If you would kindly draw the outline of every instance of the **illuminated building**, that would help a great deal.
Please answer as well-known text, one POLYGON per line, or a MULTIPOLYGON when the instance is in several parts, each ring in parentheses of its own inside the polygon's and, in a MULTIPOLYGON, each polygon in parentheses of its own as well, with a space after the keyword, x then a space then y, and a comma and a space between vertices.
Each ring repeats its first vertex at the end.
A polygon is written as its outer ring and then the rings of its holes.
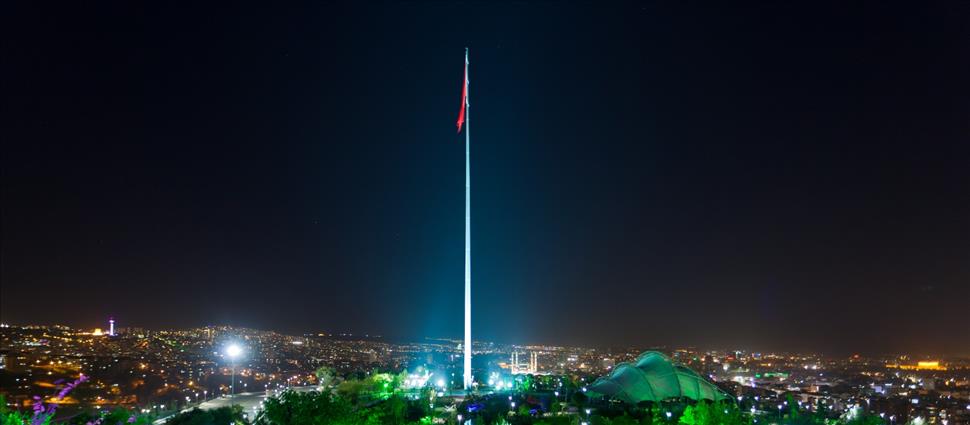
POLYGON ((897 368, 903 370, 918 370, 941 371, 946 371, 947 369, 945 366, 941 365, 939 361, 919 361, 916 365, 908 364, 887 364, 886 366, 889 368, 897 368))
POLYGON ((512 351, 510 367, 512 374, 536 374, 538 370, 537 352, 530 352, 530 357, 528 366, 523 366, 519 361, 519 352, 512 351))
POLYGON ((672 398, 686 397, 695 400, 711 400, 716 401, 734 398, 687 367, 673 362, 670 358, 658 352, 651 351, 641 354, 635 362, 618 364, 609 375, 601 377, 587 388, 591 396, 604 396, 632 404, 648 401, 656 402, 672 398))
POLYGON ((918 361, 916 368, 918 370, 946 370, 946 367, 940 365, 940 361, 918 361))

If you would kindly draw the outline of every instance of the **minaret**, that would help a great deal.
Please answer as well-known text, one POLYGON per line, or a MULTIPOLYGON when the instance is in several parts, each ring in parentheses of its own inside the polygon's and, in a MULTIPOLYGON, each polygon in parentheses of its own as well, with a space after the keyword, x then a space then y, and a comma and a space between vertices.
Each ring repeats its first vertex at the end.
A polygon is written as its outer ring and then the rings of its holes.
POLYGON ((518 373, 518 353, 514 351, 513 350, 511 357, 511 364, 510 371, 511 369, 511 374, 514 375, 518 373))
POLYGON ((115 321, 113 318, 109 318, 109 330, 108 335, 113 337, 114 335, 115 337, 115 321))

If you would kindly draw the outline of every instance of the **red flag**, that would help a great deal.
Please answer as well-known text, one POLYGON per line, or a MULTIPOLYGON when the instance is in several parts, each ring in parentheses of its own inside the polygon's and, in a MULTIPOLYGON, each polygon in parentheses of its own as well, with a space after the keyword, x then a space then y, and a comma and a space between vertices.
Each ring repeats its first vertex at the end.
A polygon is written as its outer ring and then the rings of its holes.
POLYGON ((465 120, 465 110, 467 102, 467 90, 468 86, 467 73, 467 57, 464 72, 463 85, 461 99, 461 105, 459 114, 457 122, 458 133, 460 133, 463 124, 465 120))

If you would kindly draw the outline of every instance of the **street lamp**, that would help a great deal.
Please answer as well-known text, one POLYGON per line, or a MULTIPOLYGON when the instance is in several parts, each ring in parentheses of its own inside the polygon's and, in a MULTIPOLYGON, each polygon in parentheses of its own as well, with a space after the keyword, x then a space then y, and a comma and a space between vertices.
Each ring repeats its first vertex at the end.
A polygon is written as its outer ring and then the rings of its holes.
POLYGON ((229 345, 226 349, 226 355, 230 358, 231 362, 231 392, 230 397, 234 396, 234 385, 235 377, 234 379, 235 367, 235 359, 240 356, 242 352, 242 348, 234 343, 229 345))

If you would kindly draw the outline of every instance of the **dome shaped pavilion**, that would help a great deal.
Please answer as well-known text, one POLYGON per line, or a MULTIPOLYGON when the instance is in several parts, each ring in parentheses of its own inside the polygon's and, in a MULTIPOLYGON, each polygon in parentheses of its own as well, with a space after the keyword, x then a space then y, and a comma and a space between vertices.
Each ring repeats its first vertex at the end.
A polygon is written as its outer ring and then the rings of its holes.
POLYGON ((618 364, 609 375, 601 377, 587 388, 592 396, 605 396, 628 403, 634 404, 644 401, 656 402, 668 399, 685 397, 695 400, 709 400, 716 401, 734 398, 687 367, 673 362, 670 358, 660 352, 650 351, 641 354, 635 362, 618 364))

